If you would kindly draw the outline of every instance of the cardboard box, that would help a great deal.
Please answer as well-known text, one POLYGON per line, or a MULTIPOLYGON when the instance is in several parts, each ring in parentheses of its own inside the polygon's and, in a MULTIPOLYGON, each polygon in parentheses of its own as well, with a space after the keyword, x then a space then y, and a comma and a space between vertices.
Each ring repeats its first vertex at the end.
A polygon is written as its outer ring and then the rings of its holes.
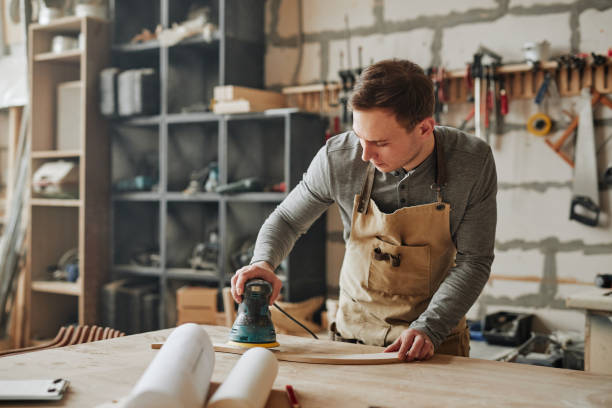
POLYGON ((186 323, 209 324, 213 325, 217 324, 217 312, 207 308, 180 308, 176 311, 178 312, 177 321, 177 325, 186 323))
POLYGON ((258 89, 234 86, 229 85, 227 86, 218 86, 214 88, 214 96, 215 102, 213 108, 214 112, 220 114, 231 113, 260 112, 269 109, 285 108, 286 104, 285 96, 280 93, 258 89))
POLYGON ((176 293, 176 297, 177 309, 192 308, 203 308, 217 312, 217 299, 218 289, 206 287, 189 286, 185 286, 178 289, 176 293))
POLYGON ((224 86, 216 86, 214 89, 214 99, 217 101, 230 101, 244 99, 253 102, 258 102, 264 104, 269 104, 274 105, 279 108, 285 106, 285 97, 282 93, 260 89, 243 87, 230 85, 224 86))

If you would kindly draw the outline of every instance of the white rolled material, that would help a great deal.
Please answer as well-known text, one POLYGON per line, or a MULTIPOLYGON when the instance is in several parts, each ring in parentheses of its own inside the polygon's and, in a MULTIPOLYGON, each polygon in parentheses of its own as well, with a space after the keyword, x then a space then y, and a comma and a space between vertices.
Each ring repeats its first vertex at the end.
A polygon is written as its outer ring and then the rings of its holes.
POLYGON ((170 335, 154 359, 150 364, 128 397, 123 406, 131 408, 139 407, 156 408, 166 407, 199 408, 204 406, 204 402, 207 395, 214 366, 214 349, 209 336, 203 328, 193 323, 187 323, 176 328, 170 335))
POLYGON ((264 348, 256 347, 245 352, 231 371, 226 379, 211 398, 208 404, 208 408, 263 408, 267 400, 278 372, 278 361, 272 352, 264 348))

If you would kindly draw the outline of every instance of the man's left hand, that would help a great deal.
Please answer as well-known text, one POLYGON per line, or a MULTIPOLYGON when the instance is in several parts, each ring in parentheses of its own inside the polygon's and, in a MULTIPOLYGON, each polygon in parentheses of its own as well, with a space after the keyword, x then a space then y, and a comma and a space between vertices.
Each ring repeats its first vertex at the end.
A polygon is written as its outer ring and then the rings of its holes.
POLYGON ((434 347, 432 342, 426 334, 416 329, 405 329, 395 341, 384 350, 384 352, 393 352, 398 351, 398 356, 400 360, 412 361, 415 360, 426 360, 431 358, 434 353, 434 347))

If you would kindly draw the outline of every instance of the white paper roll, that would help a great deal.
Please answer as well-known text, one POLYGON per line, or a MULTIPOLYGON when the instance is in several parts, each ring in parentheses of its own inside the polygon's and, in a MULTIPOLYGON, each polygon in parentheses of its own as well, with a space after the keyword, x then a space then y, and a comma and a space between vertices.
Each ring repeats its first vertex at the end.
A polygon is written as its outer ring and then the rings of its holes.
POLYGON ((127 408, 144 407, 156 408, 166 407, 201 408, 204 404, 207 395, 214 366, 214 348, 208 335, 202 327, 192 323, 187 323, 176 328, 170 335, 154 359, 150 364, 130 394, 124 405, 127 408))
POLYGON ((272 352, 264 348, 256 347, 245 352, 233 368, 226 379, 211 398, 207 406, 210 408, 263 408, 267 400, 278 372, 278 361, 272 352))

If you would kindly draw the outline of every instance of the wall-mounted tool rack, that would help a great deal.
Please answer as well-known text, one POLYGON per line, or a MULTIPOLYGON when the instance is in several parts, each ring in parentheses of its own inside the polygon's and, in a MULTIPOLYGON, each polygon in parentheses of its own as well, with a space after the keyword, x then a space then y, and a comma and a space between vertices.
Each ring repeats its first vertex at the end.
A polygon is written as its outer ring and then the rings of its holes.
POLYGON ((282 92, 286 97, 287 106, 296 107, 304 111, 323 114, 339 109, 339 97, 342 86, 338 83, 331 83, 327 84, 318 84, 290 87, 283 88, 282 92))
MULTIPOLYGON (((595 65, 587 61, 583 69, 566 67, 555 61, 544 62, 535 70, 533 66, 526 64, 520 64, 504 65, 497 68, 495 74, 504 79, 506 91, 510 99, 533 99, 544 80, 545 74, 549 71, 556 83, 560 96, 577 96, 583 87, 592 87, 600 94, 612 93, 612 59, 608 58, 605 64, 595 65)), ((282 92, 287 96, 287 105, 298 107, 302 110, 319 113, 330 113, 338 109, 338 97, 342 86, 338 83, 328 83, 289 87, 284 88, 282 92)), ((465 77, 466 69, 445 71, 444 79, 448 98, 447 103, 466 102, 473 90, 469 89, 465 77)))
MULTIPOLYGON (((495 74, 505 80, 506 91, 510 99, 534 99, 544 79, 545 73, 550 72, 556 82, 560 96, 576 96, 580 94, 580 90, 585 87, 593 87, 600 94, 612 93, 612 62, 609 58, 606 64, 595 66, 588 62, 582 70, 575 68, 569 68, 554 61, 542 63, 536 70, 532 65, 524 64, 504 65, 497 68, 495 74)), ((468 96, 468 88, 465 78, 465 70, 455 70, 446 72, 445 80, 447 81, 448 103, 465 102, 468 96)))

